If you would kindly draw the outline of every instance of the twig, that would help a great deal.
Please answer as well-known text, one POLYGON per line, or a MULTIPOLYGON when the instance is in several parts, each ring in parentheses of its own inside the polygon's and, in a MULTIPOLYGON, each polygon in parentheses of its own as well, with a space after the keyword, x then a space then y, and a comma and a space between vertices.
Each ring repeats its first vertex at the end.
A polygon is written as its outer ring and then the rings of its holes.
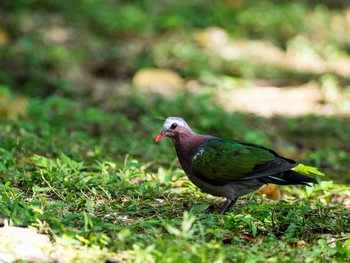
POLYGON ((46 179, 44 176, 43 172, 40 170, 40 174, 43 180, 49 187, 57 196, 58 197, 62 200, 63 200, 63 198, 51 185, 46 179))
POLYGON ((327 242, 327 244, 330 244, 338 241, 342 241, 350 239, 350 236, 346 237, 344 237, 332 240, 327 242))

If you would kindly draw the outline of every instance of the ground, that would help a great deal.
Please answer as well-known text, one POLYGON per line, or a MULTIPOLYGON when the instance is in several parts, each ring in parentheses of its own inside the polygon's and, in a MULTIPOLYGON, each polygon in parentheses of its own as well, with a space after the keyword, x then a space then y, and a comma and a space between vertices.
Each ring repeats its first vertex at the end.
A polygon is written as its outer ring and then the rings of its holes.
POLYGON ((350 22, 348 1, 319 1, 313 5, 306 1, 227 1, 182 3, 177 1, 117 1, 28 1, 10 1, 0 6, 0 112, 0 225, 0 258, 7 261, 112 262, 345 262, 350 255, 350 192, 349 188, 350 94, 350 22), (304 165, 298 168, 316 178, 319 184, 308 187, 292 186, 268 189, 242 197, 229 213, 222 215, 215 213, 224 200, 203 193, 191 184, 180 168, 171 142, 165 140, 155 145, 154 140, 167 116, 182 116, 196 132, 257 143, 273 148, 282 155, 296 160, 304 165))

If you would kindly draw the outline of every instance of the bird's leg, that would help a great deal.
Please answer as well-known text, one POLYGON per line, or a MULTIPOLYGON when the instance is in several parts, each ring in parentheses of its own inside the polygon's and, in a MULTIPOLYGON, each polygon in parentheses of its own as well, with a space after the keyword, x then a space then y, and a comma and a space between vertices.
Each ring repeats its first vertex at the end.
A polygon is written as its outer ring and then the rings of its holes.
POLYGON ((223 205, 219 210, 218 212, 219 214, 223 214, 235 204, 238 198, 236 198, 232 200, 227 198, 225 203, 223 205))

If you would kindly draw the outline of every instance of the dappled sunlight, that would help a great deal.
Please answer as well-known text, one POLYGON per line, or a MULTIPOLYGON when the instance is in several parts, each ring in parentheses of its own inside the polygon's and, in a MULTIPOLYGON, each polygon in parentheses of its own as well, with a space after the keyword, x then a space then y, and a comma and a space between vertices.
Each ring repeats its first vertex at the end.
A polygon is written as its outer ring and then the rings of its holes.
MULTIPOLYGON (((6 1, 0 5, 0 222, 0 260, 33 261, 26 248, 37 254, 36 261, 131 262, 236 262, 254 261, 265 262, 343 261, 349 258, 350 178, 350 10, 347 0, 295 1, 262 0, 182 1, 114 1, 110 0, 6 1), (201 191, 185 176, 169 139, 157 144, 153 140, 161 130, 165 117, 179 116, 187 120, 194 132, 261 145, 301 164, 296 167, 300 173, 311 174, 319 183, 308 187, 267 185, 258 192, 246 195, 225 216, 215 213, 222 200, 201 191), (17 236, 21 239, 46 239, 41 250, 32 242, 17 242, 17 236), (16 234, 12 243, 8 242, 12 232, 16 234), (22 236, 32 227, 31 236, 22 236)), ((220 170, 224 164, 209 175, 217 190, 216 181, 220 170)), ((253 155, 244 161, 258 165, 253 155)), ((237 184, 241 189, 249 184, 237 184)), ((214 164, 212 158, 205 163, 214 164)))
POLYGON ((350 57, 335 50, 330 49, 324 44, 320 47, 318 43, 314 43, 307 37, 300 35, 289 40, 286 51, 271 42, 264 40, 236 40, 234 39, 228 40, 228 34, 224 29, 218 28, 209 28, 198 32, 193 36, 198 43, 208 49, 208 52, 213 52, 222 59, 230 61, 241 60, 248 60, 249 63, 258 65, 262 67, 267 66, 272 66, 296 72, 304 72, 314 74, 318 74, 333 73, 346 78, 350 77, 350 57))
POLYGON ((319 87, 316 82, 310 82, 296 87, 275 87, 267 86, 261 87, 257 86, 245 87, 235 87, 230 89, 224 88, 218 90, 216 98, 218 102, 222 107, 231 112, 238 111, 250 112, 260 116, 270 117, 275 115, 292 116, 299 116, 311 114, 320 115, 350 115, 350 95, 344 94, 336 89, 336 93, 328 94, 327 91, 319 87), (336 96, 336 100, 332 100, 332 95, 336 96))
POLYGON ((141 90, 146 93, 154 93, 161 94, 168 97, 173 96, 179 91, 183 90, 184 85, 184 81, 180 75, 177 72, 166 69, 160 69, 152 68, 154 69, 148 68, 150 69, 143 69, 139 71, 133 76, 132 83, 133 85, 141 90))

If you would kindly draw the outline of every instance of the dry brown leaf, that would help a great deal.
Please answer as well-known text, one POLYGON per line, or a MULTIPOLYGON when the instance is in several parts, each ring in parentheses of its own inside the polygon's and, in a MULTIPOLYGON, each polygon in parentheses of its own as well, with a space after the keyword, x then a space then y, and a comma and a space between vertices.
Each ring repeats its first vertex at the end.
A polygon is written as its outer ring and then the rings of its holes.
POLYGON ((269 199, 274 200, 281 200, 281 193, 279 189, 276 185, 272 184, 267 184, 260 188, 259 192, 264 196, 269 199))
POLYGON ((256 244, 261 244, 263 241, 265 237, 265 235, 254 236, 254 235, 244 232, 240 233, 236 233, 236 234, 239 238, 249 242, 252 242, 256 244))
POLYGON ((28 101, 25 97, 21 96, 11 101, 6 95, 2 94, 0 94, 0 117, 7 119, 15 120, 19 117, 23 117, 27 116, 28 112, 28 101))
POLYGON ((10 39, 8 34, 7 31, 2 28, 0 28, 0 46, 2 46, 8 44, 10 39))
POLYGON ((183 187, 184 187, 184 183, 185 185, 188 181, 187 180, 183 180, 179 179, 180 180, 175 181, 173 184, 174 187, 180 187, 178 188, 183 187))

